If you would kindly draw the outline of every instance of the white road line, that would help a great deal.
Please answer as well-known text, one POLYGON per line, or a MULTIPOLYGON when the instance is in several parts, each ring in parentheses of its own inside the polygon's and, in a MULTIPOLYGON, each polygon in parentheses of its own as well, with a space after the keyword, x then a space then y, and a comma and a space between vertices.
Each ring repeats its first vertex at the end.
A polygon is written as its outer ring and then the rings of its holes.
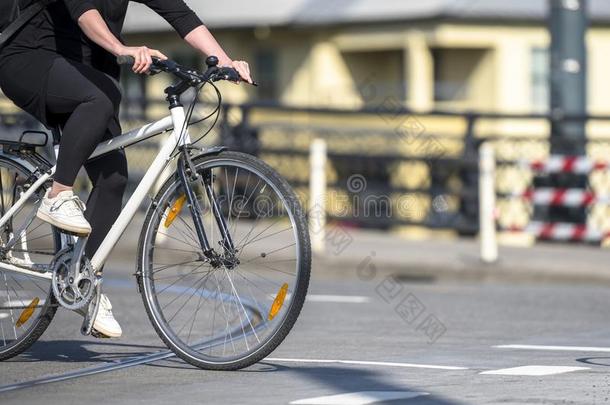
POLYGON ((510 368, 486 371, 479 374, 496 375, 530 376, 544 376, 560 374, 584 370, 588 370, 588 367, 573 367, 551 366, 540 366, 533 365, 529 366, 525 366, 510 368))
POLYGON ((389 401, 405 399, 411 399, 431 394, 424 392, 412 392, 406 391, 402 392, 398 391, 361 391, 363 392, 358 392, 312 398, 294 401, 290 402, 291 405, 360 405, 373 404, 384 401, 389 401))
POLYGON ((468 368, 464 367, 433 365, 406 363, 383 362, 367 361, 337 360, 308 359, 288 358, 265 358, 269 361, 293 363, 341 364, 356 365, 380 366, 389 367, 416 368, 448 370, 468 370, 468 368))
POLYGON ((610 352, 610 347, 597 347, 575 346, 557 346, 535 345, 497 345, 492 348, 507 349, 537 350, 556 351, 565 351, 588 352, 610 352))
POLYGON ((308 295, 306 299, 310 302, 338 303, 351 303, 356 304, 367 303, 371 301, 370 297, 362 296, 355 296, 333 295, 308 295))

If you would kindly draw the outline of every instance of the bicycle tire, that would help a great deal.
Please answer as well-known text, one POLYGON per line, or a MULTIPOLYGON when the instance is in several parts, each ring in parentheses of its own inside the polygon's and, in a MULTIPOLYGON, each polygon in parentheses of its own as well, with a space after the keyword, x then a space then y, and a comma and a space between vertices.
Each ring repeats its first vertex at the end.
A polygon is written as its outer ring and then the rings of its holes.
POLYGON ((151 245, 150 234, 154 231, 154 219, 159 213, 160 201, 167 192, 179 182, 177 175, 170 177, 164 184, 151 203, 144 222, 139 242, 137 272, 138 283, 147 314, 157 333, 167 346, 179 357, 188 363, 201 369, 230 371, 244 368, 256 363, 266 357, 281 344, 293 327, 302 309, 308 289, 311 267, 311 250, 308 227, 304 213, 293 190, 288 184, 275 170, 259 159, 247 154, 235 152, 223 152, 213 156, 205 156, 193 159, 194 166, 198 169, 223 161, 240 163, 262 173, 276 186, 291 209, 295 227, 298 235, 300 260, 298 266, 298 275, 292 295, 290 305, 280 324, 270 338, 255 351, 232 361, 215 362, 208 359, 202 359, 187 352, 172 340, 164 330, 163 320, 156 316, 153 308, 155 301, 150 295, 150 289, 146 285, 146 280, 151 278, 151 268, 145 268, 144 263, 155 247, 151 245))

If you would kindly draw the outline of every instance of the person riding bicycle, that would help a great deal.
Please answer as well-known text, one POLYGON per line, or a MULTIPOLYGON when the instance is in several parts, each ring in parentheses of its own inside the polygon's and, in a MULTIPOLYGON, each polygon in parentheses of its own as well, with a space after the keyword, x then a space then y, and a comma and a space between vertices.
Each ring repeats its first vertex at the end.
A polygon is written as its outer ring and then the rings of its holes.
MULTIPOLYGON (((85 254, 91 258, 109 231, 120 212, 128 175, 126 158, 123 151, 114 151, 85 164, 99 142, 122 134, 118 116, 121 93, 118 82, 121 73, 116 61, 117 56, 132 56, 135 60, 133 72, 145 75, 151 66, 153 57, 167 59, 160 51, 143 46, 126 46, 120 38, 129 0, 57 0, 23 27, 0 52, 0 87, 6 96, 21 108, 31 114, 47 127, 59 126, 62 131, 57 167, 52 188, 46 194, 37 213, 39 218, 61 229, 80 235, 89 235, 85 254), (73 186, 78 173, 83 165, 93 186, 86 205, 73 193, 73 186)), ((243 61, 232 61, 199 18, 183 0, 135 0, 148 6, 168 21, 187 43, 204 54, 218 56, 221 66, 234 67, 245 81, 252 83, 248 64, 243 61)), ((97 334, 107 337, 121 337, 122 329, 112 314, 110 300, 103 294, 97 317, 93 327, 97 334)), ((20 0, 20 8, 25 9, 36 0, 20 0)))

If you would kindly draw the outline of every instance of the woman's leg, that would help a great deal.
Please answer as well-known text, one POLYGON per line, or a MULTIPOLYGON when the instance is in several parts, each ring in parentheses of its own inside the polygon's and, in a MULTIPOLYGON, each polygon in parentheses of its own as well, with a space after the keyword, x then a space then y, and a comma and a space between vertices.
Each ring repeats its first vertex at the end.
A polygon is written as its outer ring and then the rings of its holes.
POLYGON ((127 181, 127 162, 123 151, 116 151, 100 157, 90 162, 85 163, 96 147, 101 141, 110 139, 121 134, 118 113, 121 95, 116 82, 104 74, 86 66, 60 59, 54 63, 50 73, 47 95, 47 108, 50 113, 63 117, 62 135, 55 179, 54 190, 58 192, 71 188, 81 167, 84 165, 93 186, 87 205, 85 216, 92 228, 86 248, 86 254, 91 257, 104 239, 121 210, 122 200, 127 181))
POLYGON ((106 134, 110 123, 114 121, 121 99, 120 91, 115 81, 101 72, 89 67, 62 59, 57 59, 50 70, 47 91, 47 109, 50 114, 68 115, 63 128, 55 180, 58 184, 52 191, 50 197, 63 189, 72 187, 80 169, 106 134))
POLYGON ((85 164, 86 169, 93 186, 87 205, 85 216, 91 225, 92 230, 87 243, 85 251, 88 257, 92 257, 110 230, 121 211, 122 201, 128 178, 127 162, 124 151, 114 151, 85 164))

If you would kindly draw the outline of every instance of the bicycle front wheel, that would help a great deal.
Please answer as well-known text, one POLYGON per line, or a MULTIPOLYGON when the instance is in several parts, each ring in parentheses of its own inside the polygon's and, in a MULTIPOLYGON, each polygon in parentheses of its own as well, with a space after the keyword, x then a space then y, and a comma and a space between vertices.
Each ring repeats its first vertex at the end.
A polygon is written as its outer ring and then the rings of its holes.
POLYGON ((201 179, 192 186, 201 207, 201 216, 211 247, 224 258, 226 254, 226 239, 220 235, 221 226, 205 190, 204 179, 208 178, 215 195, 215 200, 235 248, 235 254, 221 263, 210 261, 202 251, 182 184, 175 175, 166 182, 149 208, 140 239, 138 267, 139 283, 147 313, 160 337, 179 357, 200 368, 219 370, 235 370, 254 364, 272 352, 285 338, 295 323, 304 302, 310 277, 311 256, 309 236, 304 213, 292 189, 272 168, 258 159, 241 153, 225 152, 218 155, 194 159, 194 165, 201 179))

